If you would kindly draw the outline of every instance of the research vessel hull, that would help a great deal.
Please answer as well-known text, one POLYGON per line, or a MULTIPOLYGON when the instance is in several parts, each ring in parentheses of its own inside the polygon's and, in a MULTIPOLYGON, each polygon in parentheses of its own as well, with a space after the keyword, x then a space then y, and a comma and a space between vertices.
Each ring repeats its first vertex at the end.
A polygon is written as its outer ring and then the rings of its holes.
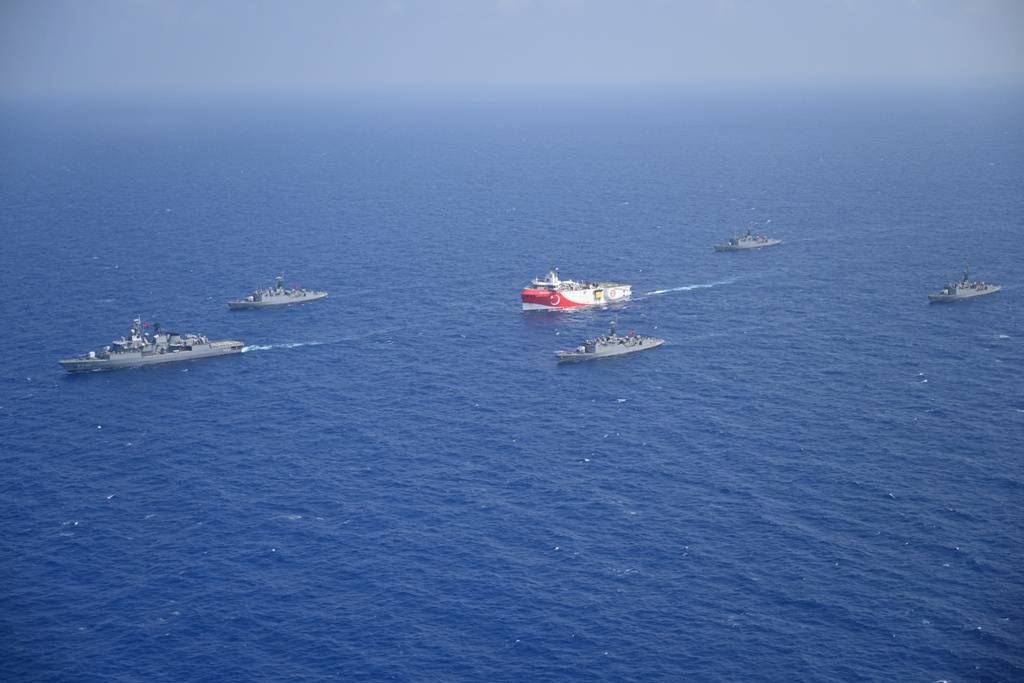
POLYGON ((552 269, 544 279, 536 279, 520 293, 523 311, 556 310, 569 310, 609 305, 629 300, 631 296, 631 285, 618 282, 582 282, 571 280, 561 280, 557 269, 552 269))

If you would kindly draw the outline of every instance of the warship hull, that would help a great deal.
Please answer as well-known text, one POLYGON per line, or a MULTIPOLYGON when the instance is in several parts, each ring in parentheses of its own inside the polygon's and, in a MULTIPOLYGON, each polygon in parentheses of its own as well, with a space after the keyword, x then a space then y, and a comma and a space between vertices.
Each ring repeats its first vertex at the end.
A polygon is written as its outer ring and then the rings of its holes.
POLYGON ((141 367, 159 364, 195 360, 241 353, 244 348, 244 342, 235 340, 224 340, 196 346, 189 349, 173 350, 165 352, 126 352, 107 357, 91 356, 57 361, 67 372, 75 374, 141 367))
POLYGON ((286 295, 265 297, 260 300, 248 299, 233 300, 228 302, 229 308, 233 310, 250 309, 275 308, 292 305, 308 303, 326 298, 329 294, 326 292, 309 292, 309 293, 297 295, 286 295))
POLYGON ((942 293, 930 294, 928 296, 930 303, 950 303, 993 294, 1001 290, 1001 286, 997 285, 992 285, 981 289, 966 289, 960 290, 955 294, 946 294, 942 293))
POLYGON ((722 244, 713 246, 716 252, 748 251, 761 249, 781 244, 783 240, 773 239, 769 239, 762 242, 731 244, 722 244))
POLYGON ((602 283, 595 287, 578 289, 554 290, 539 288, 527 288, 521 291, 522 307, 524 311, 548 310, 567 310, 607 305, 628 300, 631 296, 631 285, 616 283, 602 283))
POLYGON ((559 363, 573 363, 599 359, 620 357, 657 348, 665 343, 665 339, 645 339, 643 343, 631 345, 610 345, 592 352, 560 351, 555 353, 556 358, 559 363))

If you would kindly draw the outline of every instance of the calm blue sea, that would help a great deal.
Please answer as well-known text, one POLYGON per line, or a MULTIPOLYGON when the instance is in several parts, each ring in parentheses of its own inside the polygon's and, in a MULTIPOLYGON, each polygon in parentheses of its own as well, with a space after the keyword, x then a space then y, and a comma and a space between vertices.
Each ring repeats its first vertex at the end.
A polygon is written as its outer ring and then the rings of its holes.
POLYGON ((1022 681, 1024 666, 1024 92, 958 92, 384 96, 302 99, 7 102, 0 107, 0 388, 0 679, 7 681, 1022 681), (118 373, 66 377, 56 360, 110 343, 139 315, 175 329, 246 340, 249 352, 230 358, 118 373), (636 298, 617 309, 565 314, 520 312, 517 290, 555 264, 565 276, 630 281, 636 298), (620 360, 558 368, 551 354, 604 330, 614 317, 621 327, 668 338, 663 349, 620 360), (230 312, 225 303, 284 271, 296 284, 330 290, 324 303, 278 311, 230 312), (1004 284, 1001 294, 963 304, 930 307, 925 296, 959 274, 967 262, 979 278, 1004 284), (755 254, 715 254, 712 244, 755 223, 786 244, 755 254))

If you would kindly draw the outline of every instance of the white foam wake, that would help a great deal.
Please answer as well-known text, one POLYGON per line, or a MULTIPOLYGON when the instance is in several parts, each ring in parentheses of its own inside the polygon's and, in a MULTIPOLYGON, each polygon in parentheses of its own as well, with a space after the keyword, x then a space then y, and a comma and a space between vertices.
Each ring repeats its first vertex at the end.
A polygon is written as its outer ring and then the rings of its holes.
POLYGON ((315 346, 325 344, 330 342, 318 341, 306 342, 284 343, 263 345, 248 345, 243 347, 242 352, 259 351, 277 349, 288 349, 306 346, 315 346))
POLYGON ((734 277, 725 280, 708 283, 701 283, 681 286, 673 288, 657 290, 646 293, 645 296, 651 296, 664 294, 673 292, 688 291, 699 289, 711 288, 722 285, 730 284, 736 282, 739 278, 734 277))
POLYGON ((346 337, 330 340, 319 340, 304 342, 299 342, 281 343, 261 345, 248 345, 243 347, 242 352, 259 351, 281 349, 290 349, 308 346, 317 346, 333 344, 340 344, 390 333, 402 328, 389 328, 375 331, 365 334, 346 337))

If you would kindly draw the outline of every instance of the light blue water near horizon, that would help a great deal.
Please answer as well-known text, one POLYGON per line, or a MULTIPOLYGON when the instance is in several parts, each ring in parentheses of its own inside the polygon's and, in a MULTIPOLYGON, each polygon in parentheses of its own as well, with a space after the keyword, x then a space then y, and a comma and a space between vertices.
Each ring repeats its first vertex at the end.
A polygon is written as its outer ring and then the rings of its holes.
POLYGON ((0 671, 4 680, 846 680, 1011 681, 1024 677, 1023 467, 1024 94, 973 92, 519 98, 436 101, 418 97, 323 101, 6 103, 0 111, 0 314, 6 333, 0 401, 0 630, 0 671), (251 350, 234 358, 83 377, 64 377, 55 359, 101 346, 123 333, 136 313, 174 328, 245 340, 251 350), (517 289, 554 264, 567 276, 631 281, 637 297, 623 307, 568 314, 523 314, 517 289), (611 320, 670 340, 662 350, 614 361, 558 368, 551 353, 605 329, 611 320), (277 273, 332 292, 324 303, 273 312, 230 312, 224 303, 277 273), (925 295, 959 273, 965 262, 1004 291, 963 305, 929 306, 925 295), (782 247, 751 254, 715 254, 710 245, 753 222, 786 241, 782 247))

